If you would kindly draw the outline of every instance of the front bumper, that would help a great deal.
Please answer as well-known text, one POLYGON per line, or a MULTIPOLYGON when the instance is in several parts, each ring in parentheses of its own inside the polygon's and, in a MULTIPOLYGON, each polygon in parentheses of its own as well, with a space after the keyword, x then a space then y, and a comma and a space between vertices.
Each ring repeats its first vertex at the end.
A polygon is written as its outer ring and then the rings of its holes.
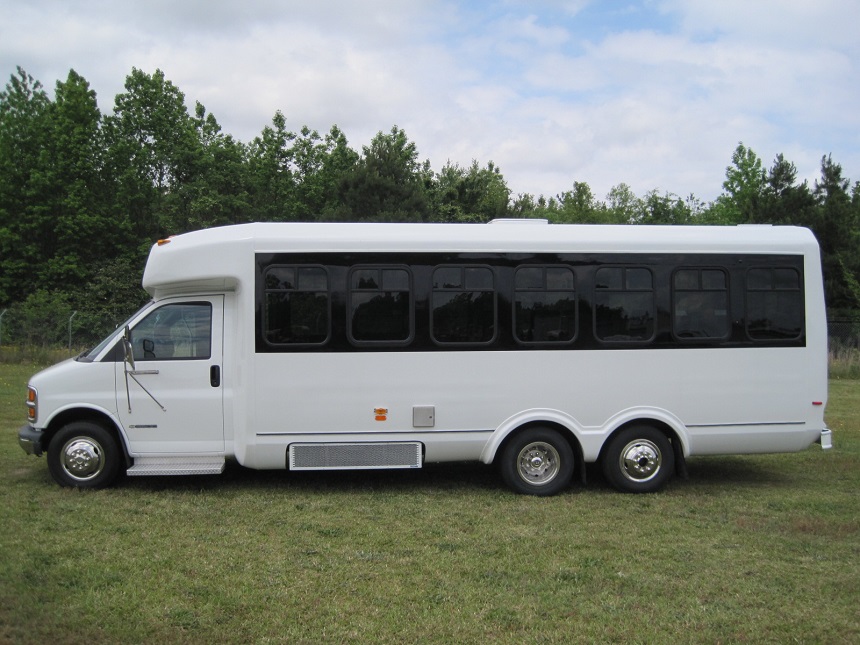
POLYGON ((30 425, 26 425, 19 428, 18 439, 20 447, 28 454, 37 456, 43 453, 42 439, 43 435, 42 431, 34 429, 30 425))

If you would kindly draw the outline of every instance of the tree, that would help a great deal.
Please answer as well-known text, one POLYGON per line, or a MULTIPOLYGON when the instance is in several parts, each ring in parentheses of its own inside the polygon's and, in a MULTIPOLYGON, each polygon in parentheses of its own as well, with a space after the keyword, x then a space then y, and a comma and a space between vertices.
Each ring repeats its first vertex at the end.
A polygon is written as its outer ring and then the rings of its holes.
POLYGON ((648 192, 642 202, 642 213, 637 222, 641 224, 680 225, 692 223, 692 212, 689 204, 676 195, 668 192, 661 195, 655 190, 648 192))
POLYGON ((246 221, 250 213, 250 183, 248 177, 245 146, 228 135, 223 134, 214 114, 207 114, 204 106, 197 101, 194 122, 197 141, 188 160, 189 170, 187 179, 171 190, 170 196, 165 200, 165 216, 174 233, 246 221))
POLYGON ((572 190, 559 194, 555 200, 550 200, 547 209, 550 220, 557 223, 594 223, 600 220, 599 212, 601 207, 596 201, 589 185, 584 182, 575 181, 572 190))
POLYGON ((374 137, 369 146, 363 147, 363 153, 352 171, 342 182, 341 192, 344 209, 342 217, 355 221, 428 221, 430 213, 430 205, 427 190, 430 163, 419 164, 416 144, 409 141, 404 131, 395 125, 388 134, 379 133, 374 137))
POLYGON ((627 183, 621 183, 611 189, 607 196, 607 202, 608 218, 612 223, 625 224, 630 224, 634 223, 640 219, 644 208, 642 200, 638 198, 627 183))
POLYGON ((107 204, 111 190, 102 171, 104 164, 101 125, 102 117, 97 105, 95 93, 84 78, 71 69, 66 81, 57 83, 54 102, 48 112, 48 138, 41 178, 43 182, 40 218, 45 224, 44 240, 51 239, 51 245, 45 248, 42 266, 42 284, 49 288, 80 284, 91 278, 95 266, 113 257, 119 246, 128 241, 123 221, 114 222, 107 204))
POLYGON ((11 329, 11 336, 21 343, 28 346, 45 346, 62 344, 67 338, 67 322, 70 318, 73 310, 68 293, 61 290, 50 291, 42 288, 34 288, 25 297, 10 308, 12 324, 11 329))
POLYGON ((135 238, 147 248, 152 240, 177 232, 175 223, 188 219, 186 215, 176 216, 183 204, 172 204, 168 210, 165 203, 170 199, 175 199, 184 183, 189 182, 199 157, 200 147, 195 123, 188 113, 182 93, 158 70, 151 75, 134 68, 125 83, 125 92, 116 96, 113 115, 105 118, 109 163, 117 182, 114 207, 118 218, 127 217, 135 238))
POLYGON ((513 199, 501 170, 492 162, 461 167, 449 162, 435 175, 428 161, 419 161, 417 147, 398 126, 377 134, 359 153, 351 148, 343 132, 334 125, 325 136, 305 126, 294 134, 280 111, 248 146, 228 135, 200 102, 190 116, 182 93, 157 69, 152 75, 133 68, 110 116, 103 116, 88 82, 72 69, 65 80, 57 83, 53 101, 38 82, 19 67, 0 94, 0 306, 22 306, 29 294, 40 291, 28 307, 55 301, 81 311, 76 320, 96 320, 102 313, 86 304, 94 297, 88 287, 117 272, 133 286, 129 307, 137 300, 140 269, 152 242, 160 237, 198 228, 248 221, 419 221, 482 222, 505 216, 545 218, 555 222, 676 224, 683 223, 737 224, 742 223, 794 224, 812 227, 821 244, 829 307, 860 309, 860 182, 852 185, 829 155, 822 159, 821 177, 813 187, 797 180, 797 168, 780 154, 767 171, 754 151, 739 143, 726 170, 723 193, 707 208, 696 198, 652 191, 639 198, 625 183, 613 187, 601 203, 586 182, 575 181, 570 189, 550 199, 524 194, 513 199))
POLYGON ((335 124, 325 138, 325 151, 322 157, 322 164, 312 181, 315 191, 308 191, 321 197, 321 201, 317 206, 320 211, 314 211, 319 219, 338 219, 345 210, 342 198, 342 189, 359 162, 359 155, 356 151, 349 147, 347 139, 343 132, 335 124))
POLYGON ((723 184, 724 193, 718 197, 714 206, 715 210, 710 216, 720 223, 733 224, 752 223, 758 221, 759 211, 766 184, 766 176, 761 160, 754 151, 739 143, 732 156, 732 164, 726 168, 726 178, 723 184))
POLYGON ((142 262, 136 262, 126 257, 118 257, 101 264, 95 271, 92 277, 82 288, 81 296, 75 306, 78 312, 75 321, 81 326, 75 337, 77 344, 96 343, 114 329, 147 301, 150 296, 141 288, 140 279, 144 266, 142 262))
POLYGON ((358 154, 349 148, 346 136, 334 125, 323 139, 316 130, 311 130, 305 126, 295 140, 293 147, 293 163, 298 205, 298 218, 305 221, 336 218, 340 208, 340 199, 339 188, 341 184, 354 168, 359 158, 358 154))
POLYGON ((517 218, 535 218, 537 215, 539 204, 534 195, 527 193, 521 193, 514 198, 509 208, 508 213, 510 217, 517 218))
POLYGON ((317 131, 304 126, 294 140, 292 150, 293 172, 295 179, 295 188, 297 207, 297 217, 302 220, 312 220, 317 218, 322 210, 326 200, 325 186, 316 180, 322 169, 326 152, 325 142, 317 131))
POLYGON ((292 142, 297 138, 294 133, 287 130, 285 116, 278 110, 272 120, 272 125, 264 127, 261 135, 254 140, 250 147, 249 157, 251 177, 251 203, 255 218, 260 221, 288 221, 296 219, 297 211, 295 181, 292 168, 293 158, 292 142))
POLYGON ((794 164, 786 160, 782 154, 778 154, 767 175, 767 181, 764 189, 757 216, 756 223, 783 225, 791 224, 809 226, 814 217, 815 200, 806 182, 797 185, 797 170, 794 164))
POLYGON ((493 162, 489 162, 486 168, 481 168, 476 160, 466 170, 455 164, 447 163, 433 181, 431 191, 435 219, 446 222, 485 222, 498 218, 503 218, 509 214, 510 192, 500 170, 493 162))
POLYGON ((31 289, 33 269, 43 257, 42 234, 50 232, 42 220, 43 212, 38 206, 42 198, 42 166, 47 160, 44 153, 49 135, 48 125, 50 101, 40 83, 18 66, 16 75, 12 75, 4 91, 0 93, 0 303, 6 304, 21 300, 31 289))
POLYGON ((857 185, 849 195, 849 181, 842 176, 842 168, 828 156, 823 156, 821 164, 821 180, 816 180, 813 194, 818 206, 812 226, 821 247, 823 269, 828 307, 834 309, 860 309, 860 286, 857 281, 860 276, 860 214, 857 185))

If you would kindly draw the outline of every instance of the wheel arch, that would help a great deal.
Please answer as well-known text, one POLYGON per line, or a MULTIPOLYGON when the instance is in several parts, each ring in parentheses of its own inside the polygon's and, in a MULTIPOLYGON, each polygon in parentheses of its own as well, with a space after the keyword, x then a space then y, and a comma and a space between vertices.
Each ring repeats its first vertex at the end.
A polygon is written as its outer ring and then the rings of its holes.
POLYGON ((494 433, 483 449, 480 461, 486 464, 492 464, 513 438, 523 432, 536 427, 543 427, 555 430, 562 436, 572 449, 578 466, 582 461, 583 450, 578 436, 579 426, 572 418, 555 410, 532 410, 508 418, 494 433))
POLYGON ((635 425, 646 425, 654 427, 664 433, 671 442, 679 448, 681 456, 686 457, 690 455, 690 442, 689 435, 685 426, 676 416, 664 410, 655 408, 639 408, 624 411, 610 418, 604 426, 608 429, 601 447, 598 459, 602 456, 606 446, 616 434, 628 427, 635 425))
POLYGON ((132 462, 128 452, 124 437, 113 417, 102 409, 87 407, 74 407, 62 410, 53 416, 43 430, 43 449, 46 451, 55 434, 62 428, 73 422, 86 421, 98 424, 112 436, 121 452, 124 461, 127 467, 131 466, 132 462))
POLYGON ((614 437, 626 429, 638 425, 649 426, 663 433, 669 441, 673 451, 676 474, 686 477, 686 458, 689 454, 689 438, 685 426, 677 418, 662 411, 655 411, 651 410, 646 413, 634 414, 624 414, 616 418, 611 430, 606 436, 603 442, 597 459, 597 463, 602 463, 608 446, 614 437))

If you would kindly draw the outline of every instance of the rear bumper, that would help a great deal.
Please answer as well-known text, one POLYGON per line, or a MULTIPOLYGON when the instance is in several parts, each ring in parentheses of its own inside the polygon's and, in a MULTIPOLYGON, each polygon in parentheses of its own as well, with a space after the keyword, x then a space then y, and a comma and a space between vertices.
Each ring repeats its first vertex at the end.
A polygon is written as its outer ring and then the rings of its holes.
POLYGON ((39 430, 34 429, 30 425, 25 425, 19 429, 18 440, 20 447, 28 454, 37 456, 43 454, 43 448, 42 443, 43 433, 39 430))

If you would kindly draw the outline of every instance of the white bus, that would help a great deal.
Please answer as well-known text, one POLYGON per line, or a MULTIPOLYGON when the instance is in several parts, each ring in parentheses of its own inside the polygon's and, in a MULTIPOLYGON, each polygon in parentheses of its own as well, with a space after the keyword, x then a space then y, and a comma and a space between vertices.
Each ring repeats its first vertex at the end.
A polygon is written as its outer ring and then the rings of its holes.
POLYGON ((49 470, 58 484, 84 488, 106 486, 118 475, 220 474, 229 459, 249 468, 298 470, 420 468, 424 463, 466 461, 498 465, 502 479, 518 493, 553 495, 584 475, 585 464, 598 462, 610 484, 625 492, 659 490, 689 456, 801 451, 815 442, 830 448, 832 437, 824 422, 827 388, 827 338, 819 248, 811 232, 802 228, 759 226, 719 227, 579 226, 522 220, 472 225, 420 224, 252 224, 202 230, 159 241, 151 250, 142 283, 153 299, 93 350, 34 375, 28 386, 28 424, 19 431, 19 444, 30 454, 46 453, 49 470))

